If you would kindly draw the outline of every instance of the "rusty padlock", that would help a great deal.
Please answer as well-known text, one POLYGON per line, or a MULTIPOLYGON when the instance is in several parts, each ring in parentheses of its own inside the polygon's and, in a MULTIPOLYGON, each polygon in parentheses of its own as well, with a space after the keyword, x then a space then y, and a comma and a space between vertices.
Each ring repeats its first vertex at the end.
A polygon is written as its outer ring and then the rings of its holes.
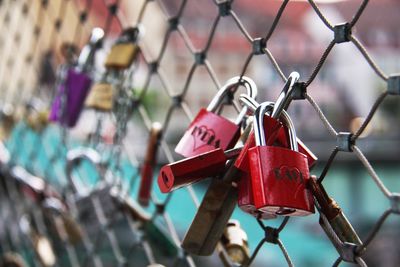
MULTIPOLYGON (((255 207, 263 212, 273 213, 277 215, 298 216, 305 216, 314 213, 314 204, 312 196, 306 187, 307 182, 309 178, 309 171, 307 157, 299 152, 296 140, 296 133, 290 119, 287 126, 290 133, 290 143, 291 149, 273 146, 266 146, 265 135, 263 124, 265 112, 268 108, 269 104, 263 102, 256 110, 254 116, 254 129, 256 146, 248 150, 249 164, 254 197, 255 207)), ((280 113, 276 112, 275 115, 279 116, 280 113)))
MULTIPOLYGON (((250 254, 248 244, 248 238, 246 232, 242 229, 238 220, 230 219, 221 238, 221 242, 227 253, 229 258, 232 263, 237 264, 243 265, 249 260, 250 254)), ((220 257, 222 258, 220 252, 220 257)))
POLYGON ((145 157, 143 164, 141 168, 141 179, 139 188, 138 199, 139 203, 144 206, 148 206, 150 200, 153 181, 153 172, 156 162, 157 152, 159 144, 160 139, 162 134, 162 126, 159 122, 154 122, 151 127, 149 137, 147 149, 145 157))
POLYGON ((132 63, 136 58, 139 50, 137 43, 139 38, 143 33, 143 29, 139 26, 137 27, 133 27, 123 30, 121 36, 117 40, 116 44, 113 45, 106 59, 105 64, 106 69, 126 69, 130 67, 132 63))
POLYGON ((89 43, 83 47, 78 59, 77 66, 73 68, 69 68, 65 74, 64 80, 61 84, 52 105, 49 117, 49 121, 58 122, 62 125, 70 127, 74 127, 77 122, 84 105, 86 97, 89 91, 92 81, 90 74, 94 65, 94 61, 95 53, 101 46, 104 35, 104 31, 99 28, 93 28, 89 42, 89 43))
POLYGON ((257 92, 257 88, 254 82, 249 77, 242 77, 241 80, 239 76, 230 79, 226 83, 218 92, 206 109, 202 108, 192 122, 175 149, 175 152, 185 157, 191 157, 218 148, 225 150, 233 147, 239 138, 241 125, 247 111, 247 107, 244 107, 239 114, 235 122, 233 122, 215 113, 221 104, 225 96, 236 91, 238 84, 244 85, 247 90, 247 95, 252 98, 256 98, 257 92))

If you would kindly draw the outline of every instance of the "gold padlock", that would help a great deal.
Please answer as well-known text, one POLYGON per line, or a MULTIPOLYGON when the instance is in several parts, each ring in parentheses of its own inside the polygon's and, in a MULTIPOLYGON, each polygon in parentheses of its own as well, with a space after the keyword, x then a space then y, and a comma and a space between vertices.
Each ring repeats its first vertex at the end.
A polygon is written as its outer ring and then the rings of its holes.
POLYGON ((100 82, 102 83, 96 83, 91 89, 86 99, 85 105, 86 107, 101 111, 111 111, 113 107, 113 86, 108 83, 104 83, 100 82))
POLYGON ((0 140, 3 140, 8 138, 17 120, 15 115, 12 106, 6 106, 1 110, 0 121, 0 140))
POLYGON ((124 69, 129 68, 132 63, 135 59, 138 53, 139 49, 137 45, 137 41, 143 30, 140 29, 140 27, 135 27, 131 28, 124 29, 121 35, 117 40, 116 44, 113 45, 106 59, 105 64, 106 69, 124 69))
POLYGON ((245 263, 249 260, 249 256, 248 239, 246 232, 240 227, 239 221, 235 220, 230 220, 227 225, 225 229, 224 233, 221 239, 222 244, 226 250, 228 256, 232 262, 241 265, 245 263))
POLYGON ((49 111, 46 109, 44 109, 39 111, 33 110, 31 110, 27 115, 25 120, 27 125, 33 130, 37 132, 41 132, 48 124, 49 111))
POLYGON ((105 63, 105 67, 109 69, 111 68, 120 69, 125 69, 129 67, 132 63, 136 56, 138 49, 136 44, 130 43, 121 43, 113 46, 106 59, 105 63))

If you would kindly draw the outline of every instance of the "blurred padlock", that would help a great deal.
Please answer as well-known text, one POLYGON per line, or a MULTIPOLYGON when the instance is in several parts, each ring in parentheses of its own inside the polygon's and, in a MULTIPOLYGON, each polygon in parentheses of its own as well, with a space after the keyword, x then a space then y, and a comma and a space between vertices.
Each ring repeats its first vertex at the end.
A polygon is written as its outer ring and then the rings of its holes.
POLYGON ((15 112, 14 107, 10 104, 5 104, 2 108, 0 112, 0 126, 1 124, 0 131, 0 140, 2 140, 7 139, 10 135, 13 129, 16 122, 16 117, 14 113, 15 112))
POLYGON ((130 67, 132 63, 136 58, 138 53, 139 48, 137 44, 139 37, 143 33, 143 29, 139 27, 126 28, 128 29, 123 30, 121 35, 118 39, 116 43, 112 46, 111 50, 108 55, 105 62, 105 67, 108 69, 126 69, 130 67))
POLYGON ((42 266, 47 267, 51 267, 55 266, 56 262, 56 258, 54 250, 50 241, 47 237, 39 232, 35 223, 30 214, 24 214, 19 221, 19 226, 22 232, 28 237, 32 244, 35 253, 37 258, 42 266))
POLYGON ((335 200, 330 197, 329 196, 320 182, 317 181, 315 176, 311 176, 309 180, 309 186, 312 193, 316 201, 316 205, 321 215, 319 221, 321 226, 327 235, 331 240, 340 255, 343 248, 335 240, 328 228, 331 228, 340 240, 341 242, 345 242, 350 243, 357 245, 362 245, 362 242, 354 229, 342 211, 340 207, 335 200), (328 223, 329 225, 326 224, 324 217, 328 223))
POLYGON ((157 153, 159 145, 159 141, 161 137, 162 133, 162 125, 158 122, 154 122, 151 126, 147 148, 144 161, 141 170, 141 177, 138 195, 138 202, 144 206, 148 206, 150 200, 153 182, 153 171, 155 167, 157 157, 157 153))
POLYGON ((43 209, 45 215, 51 216, 50 219, 55 220, 59 219, 61 225, 54 225, 60 237, 68 238, 72 244, 76 244, 82 240, 82 234, 79 225, 70 215, 61 195, 49 184, 42 178, 32 175, 20 166, 15 166, 10 170, 10 174, 17 183, 21 192, 24 194, 24 197, 37 204, 43 209))
POLYGON ((98 152, 90 148, 77 147, 67 152, 67 163, 66 172, 67 178, 74 193, 73 197, 73 201, 78 211, 78 217, 80 222, 82 222, 85 227, 87 232, 91 235, 95 234, 107 220, 115 219, 119 207, 115 200, 114 194, 114 187, 102 180, 92 189, 88 189, 84 188, 82 182, 78 182, 78 180, 72 173, 75 168, 83 159, 87 160, 96 167, 96 168, 101 180, 103 176, 103 173, 101 167, 101 157, 98 152))
POLYGON ((37 132, 41 132, 48 124, 48 120, 49 112, 48 110, 42 110, 38 111, 30 111, 27 115, 26 120, 26 124, 33 130, 37 132))
POLYGON ((101 46, 104 35, 104 31, 99 28, 93 28, 90 39, 88 44, 84 46, 79 56, 77 66, 74 68, 69 68, 66 73, 65 81, 60 86, 52 105, 49 117, 49 121, 58 122, 63 125, 70 127, 74 127, 78 120, 80 114, 83 108, 84 103, 92 82, 90 75, 90 73, 94 65, 94 61, 95 53, 101 46))
POLYGON ((229 220, 222 237, 221 242, 227 253, 231 262, 242 265, 246 263, 249 259, 250 255, 249 256, 248 239, 246 232, 240 227, 240 222, 236 220, 229 220))
POLYGON ((104 82, 100 82, 93 85, 89 92, 89 93, 86 99, 85 106, 88 108, 94 109, 99 111, 108 112, 112 110, 113 106, 113 94, 114 96, 113 89, 113 85, 109 83, 104 82))
POLYGON ((239 76, 231 79, 220 89, 206 109, 202 108, 187 129, 175 149, 175 152, 185 157, 190 157, 219 148, 225 150, 233 147, 238 141, 240 134, 241 125, 247 111, 247 107, 244 107, 239 114, 235 122, 233 122, 221 116, 216 113, 226 96, 234 93, 240 84, 245 86, 247 90, 247 95, 252 98, 256 98, 257 92, 257 88, 254 82, 249 77, 242 77, 241 80, 239 76))

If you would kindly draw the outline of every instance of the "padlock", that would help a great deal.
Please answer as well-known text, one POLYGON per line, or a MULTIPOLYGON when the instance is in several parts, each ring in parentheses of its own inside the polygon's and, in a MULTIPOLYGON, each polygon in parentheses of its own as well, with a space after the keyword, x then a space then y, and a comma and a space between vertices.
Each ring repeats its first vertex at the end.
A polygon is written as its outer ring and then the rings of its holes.
MULTIPOLYGON (((211 183, 207 190, 192 222, 182 242, 182 248, 184 248, 186 252, 197 255, 204 256, 212 254, 221 238, 223 234, 229 219, 233 212, 237 202, 238 197, 237 190, 237 183, 241 177, 241 173, 234 165, 231 159, 226 165, 222 175, 217 179, 212 179, 211 183)), ((251 125, 248 125, 245 129, 236 147, 241 147, 248 137, 251 125)))
POLYGON ((48 124, 48 121, 49 111, 44 109, 45 110, 34 111, 30 111, 27 115, 26 120, 26 124, 33 130, 37 132, 40 132, 45 129, 45 128, 48 124))
POLYGON ((299 152, 296 140, 296 133, 290 119, 287 126, 291 136, 290 141, 291 149, 280 147, 266 145, 263 123, 265 112, 269 108, 269 103, 262 103, 256 110, 254 116, 254 129, 256 146, 248 150, 249 164, 255 207, 263 212, 273 213, 277 215, 296 216, 305 216, 314 213, 314 204, 312 196, 306 187, 307 182, 309 179, 309 171, 307 157, 299 152))
POLYGON ((240 221, 230 219, 221 238, 221 242, 227 253, 229 258, 232 263, 242 265, 246 263, 250 259, 250 254, 248 246, 248 238, 246 233, 240 226, 240 221))
POLYGON ((342 250, 340 245, 335 240, 328 228, 331 228, 338 238, 343 242, 351 243, 357 245, 362 245, 362 242, 354 229, 342 211, 340 207, 335 200, 330 197, 329 196, 320 182, 317 181, 315 176, 311 176, 309 180, 309 186, 312 193, 316 201, 316 205, 320 213, 320 217, 319 222, 321 226, 327 235, 331 240, 340 255, 342 250), (327 221, 329 225, 326 224, 327 221))
POLYGON ((89 93, 86 99, 85 106, 88 108, 94 109, 98 111, 108 112, 112 110, 113 106, 113 98, 114 92, 113 94, 114 89, 112 84, 104 82, 100 82, 93 85, 89 92, 89 93))
POLYGON ((130 67, 132 63, 137 57, 139 49, 137 43, 139 38, 143 31, 140 27, 134 27, 130 28, 124 29, 121 35, 118 39, 116 43, 112 46, 111 50, 107 56, 105 63, 105 67, 108 69, 126 69, 130 67))
POLYGON ((102 180, 91 190, 83 187, 82 182, 78 182, 78 179, 72 174, 73 170, 81 160, 85 159, 92 163, 101 177, 103 176, 103 173, 101 165, 101 158, 97 151, 90 148, 79 147, 68 151, 67 157, 66 175, 73 193, 73 200, 75 207, 76 205, 79 220, 84 226, 89 235, 95 235, 96 231, 104 225, 104 220, 100 220, 100 217, 108 221, 115 218, 118 213, 119 207, 115 200, 114 193, 115 188, 111 185, 102 180))
POLYGON ((22 231, 28 238, 32 244, 33 248, 37 258, 42 266, 47 267, 51 267, 55 266, 56 262, 56 258, 54 250, 50 241, 46 236, 40 233, 37 229, 35 222, 32 218, 33 216, 29 214, 24 214, 19 221, 19 226, 22 231))
POLYGON ((16 117, 14 113, 15 112, 13 106, 10 104, 5 104, 1 110, 0 113, 0 120, 1 124, 0 133, 0 140, 2 140, 7 139, 10 135, 16 122, 16 117))
POLYGON ((94 28, 93 30, 88 44, 84 46, 79 56, 77 66, 74 68, 69 68, 65 74, 65 80, 61 84, 52 105, 49 117, 49 121, 58 122, 62 125, 70 127, 74 127, 78 120, 80 114, 83 108, 84 103, 92 82, 90 75, 91 70, 94 64, 94 58, 96 50, 100 48, 104 35, 104 31, 99 28, 94 28))
POLYGON ((159 122, 154 122, 151 126, 146 154, 143 164, 141 168, 141 177, 138 195, 138 202, 144 206, 148 206, 150 200, 152 188, 153 180, 153 170, 155 166, 156 162, 157 153, 159 145, 159 141, 161 137, 162 133, 162 126, 159 122))
POLYGON ((227 160, 234 158, 240 153, 242 147, 240 147, 224 151, 220 148, 215 149, 210 151, 163 166, 160 170, 158 178, 158 184, 161 192, 168 193, 179 188, 195 183, 206 178, 216 176, 224 172, 227 160))
POLYGON ((257 88, 254 82, 249 77, 242 77, 241 80, 239 76, 230 79, 218 92, 206 109, 202 108, 192 122, 175 148, 175 152, 185 157, 191 157, 218 148, 225 150, 233 147, 239 140, 241 124, 247 111, 247 107, 244 107, 239 114, 235 122, 233 122, 215 113, 221 104, 225 96, 235 92, 239 84, 244 85, 247 90, 247 94, 252 98, 256 98, 257 92, 257 88))
POLYGON ((123 197, 115 195, 116 201, 120 204, 122 212, 123 211, 131 217, 134 221, 139 223, 139 229, 143 230, 145 234, 146 240, 147 240, 156 247, 158 248, 168 256, 173 257, 177 256, 178 252, 178 248, 168 232, 161 228, 152 218, 151 214, 147 212, 135 201, 127 197, 121 198, 123 197))

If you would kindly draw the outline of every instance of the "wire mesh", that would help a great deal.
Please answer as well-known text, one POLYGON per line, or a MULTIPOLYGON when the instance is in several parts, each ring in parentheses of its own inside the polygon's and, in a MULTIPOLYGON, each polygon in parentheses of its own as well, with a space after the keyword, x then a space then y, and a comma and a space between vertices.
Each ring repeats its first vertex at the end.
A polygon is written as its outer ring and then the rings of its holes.
MULTIPOLYGON (((105 158, 104 175, 111 177, 111 185, 117 185, 117 195, 122 199, 130 198, 133 194, 132 189, 141 177, 139 171, 143 162, 136 154, 142 154, 145 146, 138 145, 140 151, 127 151, 132 142, 126 134, 131 126, 130 117, 139 117, 146 130, 150 131, 155 118, 149 111, 148 99, 155 96, 151 87, 155 84, 164 91, 157 93, 164 103, 162 127, 164 134, 159 143, 160 149, 169 163, 178 159, 172 150, 173 142, 167 133, 175 131, 171 122, 179 111, 183 113, 189 123, 193 118, 190 98, 196 88, 193 81, 196 71, 203 71, 217 88, 221 88, 221 80, 209 55, 216 35, 222 33, 216 29, 229 17, 229 27, 240 31, 244 51, 248 55, 230 76, 246 74, 251 63, 257 57, 264 58, 282 80, 282 85, 287 79, 287 70, 282 69, 269 47, 270 40, 277 30, 289 4, 288 0, 282 1, 272 21, 261 25, 264 33, 254 37, 239 16, 235 1, 212 1, 215 11, 211 14, 204 8, 211 25, 207 39, 200 42, 186 30, 184 17, 192 0, 174 1, 135 1, 135 10, 124 10, 125 1, 66 1, 33 1, 1 1, 1 49, 0 80, 3 109, 10 103, 16 113, 26 120, 26 103, 40 100, 43 106, 49 107, 56 85, 61 82, 54 70, 58 65, 58 71, 63 68, 64 60, 58 51, 62 43, 71 42, 81 47, 95 25, 103 28, 107 37, 128 27, 141 25, 146 29, 146 35, 139 43, 140 63, 124 73, 125 78, 131 75, 135 84, 139 72, 142 81, 141 88, 127 79, 128 88, 135 88, 132 92, 128 90, 120 98, 130 100, 125 104, 120 104, 109 118, 116 127, 112 142, 107 143, 103 140, 105 115, 96 114, 96 130, 82 143, 94 148, 105 158), (182 81, 175 81, 170 73, 166 52, 171 45, 180 45, 183 57, 191 58, 191 65, 187 68, 182 81), (124 156, 131 164, 130 170, 122 166, 124 156), (148 15, 156 21, 157 26, 148 26, 148 15), (100 14, 101 22, 94 16, 100 14)), ((390 204, 367 235, 362 240, 362 245, 347 246, 334 238, 344 250, 332 265, 337 266, 343 261, 352 261, 361 266, 367 266, 362 257, 390 215, 399 215, 400 194, 387 188, 357 143, 386 97, 399 94, 399 76, 385 74, 353 32, 370 1, 362 1, 349 22, 338 24, 331 23, 313 0, 307 1, 332 37, 310 75, 297 84, 299 93, 315 111, 336 144, 318 178, 319 183, 326 179, 337 155, 344 153, 354 153, 390 204), (307 89, 318 75, 333 51, 341 43, 350 43, 358 50, 375 73, 388 87, 380 94, 361 125, 354 133, 346 133, 336 130, 307 89)), ((57 239, 53 236, 54 226, 68 228, 64 215, 49 212, 40 200, 30 201, 8 172, 4 172, 2 182, 1 223, 3 227, 1 245, 3 252, 18 251, 33 266, 134 266, 136 251, 145 254, 146 262, 136 265, 163 263, 169 266, 197 266, 192 257, 180 248, 180 239, 173 220, 166 211, 174 192, 163 198, 153 192, 149 222, 162 222, 177 252, 173 258, 159 259, 159 254, 151 244, 151 239, 138 218, 112 206, 110 211, 104 209, 104 199, 91 193, 88 197, 99 225, 86 227, 84 221, 78 221, 82 226, 82 244, 75 245, 64 229, 57 239), (36 248, 46 237, 56 249, 52 265, 46 265, 36 248), (124 219, 130 231, 121 235, 115 227, 124 219), (121 240, 130 249, 121 248, 121 240), (63 263, 64 256, 69 264, 63 263)), ((19 123, 13 129, 14 143, 6 143, 11 157, 9 169, 15 173, 15 166, 22 165, 30 173, 43 177, 65 197, 72 197, 68 203, 79 203, 69 189, 69 182, 64 171, 67 151, 76 146, 73 134, 68 128, 50 125, 38 130, 35 134, 27 130, 27 125, 19 123), (46 142, 55 136, 61 137, 53 147, 46 142), (38 159, 45 153, 47 160, 42 167, 38 159)), ((266 226, 264 221, 257 220, 265 234, 244 266, 249 266, 257 256, 261 247, 268 243, 279 247, 288 265, 294 265, 279 235, 290 221, 287 216, 277 228, 266 226)), ((196 208, 200 200, 190 185, 187 190, 196 208)), ((70 208, 72 214, 81 208, 79 204, 70 208)), ((232 101, 235 110, 239 110, 240 106, 232 101)), ((80 173, 81 178, 86 177, 88 173, 80 173)))

